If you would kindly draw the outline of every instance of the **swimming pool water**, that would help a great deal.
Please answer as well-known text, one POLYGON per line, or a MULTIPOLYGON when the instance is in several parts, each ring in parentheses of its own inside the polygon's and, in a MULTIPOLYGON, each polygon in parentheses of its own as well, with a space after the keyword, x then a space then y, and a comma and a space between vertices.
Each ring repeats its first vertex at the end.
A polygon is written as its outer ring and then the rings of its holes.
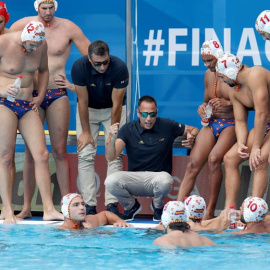
POLYGON ((219 245, 212 247, 188 248, 166 249, 158 247, 152 245, 153 242, 161 233, 140 229, 130 228, 124 229, 103 227, 92 230, 74 231, 62 231, 50 226, 36 225, 1 225, 0 230, 0 269, 48 269, 52 270, 65 269, 201 269, 270 269, 269 249, 270 239, 270 234, 263 234, 257 235, 251 234, 238 236, 226 233, 220 234, 203 233, 202 235, 208 236, 219 245))

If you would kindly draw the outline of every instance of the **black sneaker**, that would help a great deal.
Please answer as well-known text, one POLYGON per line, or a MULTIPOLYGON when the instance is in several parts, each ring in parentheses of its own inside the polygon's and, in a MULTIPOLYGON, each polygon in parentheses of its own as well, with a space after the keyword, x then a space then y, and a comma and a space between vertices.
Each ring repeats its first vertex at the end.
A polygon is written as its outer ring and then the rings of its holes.
POLYGON ((135 218, 133 217, 140 212, 142 208, 138 201, 136 200, 138 199, 135 199, 135 203, 133 207, 129 210, 125 210, 121 217, 122 217, 123 220, 127 221, 131 221, 135 218))
POLYGON ((160 208, 155 208, 154 203, 153 205, 153 201, 152 200, 151 207, 151 208, 153 211, 154 212, 153 221, 161 221, 161 216, 163 211, 163 207, 159 209, 160 208))
POLYGON ((121 215, 118 209, 118 204, 117 202, 115 203, 111 203, 106 206, 106 210, 113 213, 119 217, 121 217, 121 215))
POLYGON ((93 215, 97 214, 96 207, 97 206, 92 206, 85 204, 86 208, 86 215, 93 215))

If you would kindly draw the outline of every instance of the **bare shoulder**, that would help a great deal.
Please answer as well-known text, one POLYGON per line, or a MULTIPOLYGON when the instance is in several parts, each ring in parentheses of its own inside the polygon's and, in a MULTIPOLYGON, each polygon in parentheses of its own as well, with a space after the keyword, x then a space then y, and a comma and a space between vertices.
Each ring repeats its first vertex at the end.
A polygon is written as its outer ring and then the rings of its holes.
POLYGON ((56 20, 59 25, 62 25, 60 26, 69 30, 69 31, 76 30, 80 30, 80 27, 70 20, 63 18, 55 17, 56 20))
POLYGON ((25 26, 25 25, 31 21, 33 21, 37 20, 37 16, 32 16, 28 17, 25 17, 17 21, 11 25, 10 29, 13 31, 17 31, 22 30, 25 26))

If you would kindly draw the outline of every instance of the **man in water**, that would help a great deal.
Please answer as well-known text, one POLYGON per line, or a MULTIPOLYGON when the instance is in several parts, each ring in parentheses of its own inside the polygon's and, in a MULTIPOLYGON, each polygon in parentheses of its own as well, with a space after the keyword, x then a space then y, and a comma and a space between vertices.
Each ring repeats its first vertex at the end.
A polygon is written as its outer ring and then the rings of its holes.
POLYGON ((268 206, 266 202, 261 198, 255 197, 249 197, 244 200, 244 201, 241 208, 242 213, 242 217, 243 223, 245 223, 246 224, 243 230, 244 231, 239 231, 235 232, 233 232, 238 234, 255 233, 270 233, 270 215, 266 216, 268 212, 268 206))
POLYGON ((162 236, 158 238, 154 241, 154 245, 164 246, 165 247, 174 248, 178 246, 186 247, 209 246, 215 245, 215 243, 208 238, 201 236, 195 232, 192 231, 188 223, 188 218, 186 209, 183 203, 178 201, 169 201, 164 207, 162 215, 162 222, 166 235, 162 236))
POLYGON ((86 215, 86 207, 82 196, 76 193, 66 194, 62 199, 62 203, 61 210, 65 218, 63 224, 57 228, 62 229, 90 229, 109 224, 113 225, 115 227, 131 227, 131 225, 127 223, 116 215, 108 211, 103 211, 95 215, 86 215))
POLYGON ((261 12, 257 19, 256 18, 255 27, 258 32, 262 37, 265 40, 270 40, 270 10, 266 10, 262 12, 261 12))

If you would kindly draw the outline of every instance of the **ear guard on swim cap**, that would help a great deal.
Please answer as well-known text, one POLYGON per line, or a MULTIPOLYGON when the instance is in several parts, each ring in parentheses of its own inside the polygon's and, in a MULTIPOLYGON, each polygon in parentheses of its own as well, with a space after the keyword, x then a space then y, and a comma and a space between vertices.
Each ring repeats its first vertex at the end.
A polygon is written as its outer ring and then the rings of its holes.
POLYGON ((76 193, 70 193, 64 196, 63 197, 61 203, 61 211, 65 217, 70 219, 71 218, 70 215, 70 206, 72 202, 73 199, 77 197, 83 198, 82 197, 80 194, 76 193))
POLYGON ((201 48, 201 55, 209 55, 213 56, 216 60, 221 57, 223 56, 224 52, 222 47, 218 40, 208 40, 204 42, 201 48))
POLYGON ((222 75, 224 75, 228 78, 236 82, 237 80, 237 76, 242 66, 242 64, 238 58, 234 55, 230 54, 225 54, 220 58, 218 60, 216 66, 216 72, 222 75))
POLYGON ((261 198, 257 197, 249 197, 245 199, 242 205, 243 209, 243 213, 244 219, 246 223, 253 222, 258 222, 264 220, 266 215, 268 212, 268 206, 266 202, 261 198))
POLYGON ((204 198, 200 196, 196 195, 191 195, 185 200, 185 204, 184 202, 186 208, 188 217, 191 219, 201 219, 204 217, 206 210, 206 204, 204 198))
POLYGON ((55 7, 55 11, 57 11, 58 6, 58 2, 55 0, 36 0, 34 3, 35 10, 38 12, 38 10, 39 6, 43 3, 53 3, 55 7))
POLYGON ((256 18, 255 26, 256 30, 260 33, 260 32, 270 34, 270 10, 266 10, 262 12, 261 12, 257 19, 256 18))
POLYGON ((2 16, 5 20, 5 24, 7 24, 9 20, 10 15, 9 14, 7 10, 6 4, 4 2, 0 1, 0 16, 2 16))
POLYGON ((183 203, 179 201, 169 201, 164 207, 163 212, 161 218, 162 223, 165 229, 172 223, 177 222, 188 222, 187 212, 183 203))

